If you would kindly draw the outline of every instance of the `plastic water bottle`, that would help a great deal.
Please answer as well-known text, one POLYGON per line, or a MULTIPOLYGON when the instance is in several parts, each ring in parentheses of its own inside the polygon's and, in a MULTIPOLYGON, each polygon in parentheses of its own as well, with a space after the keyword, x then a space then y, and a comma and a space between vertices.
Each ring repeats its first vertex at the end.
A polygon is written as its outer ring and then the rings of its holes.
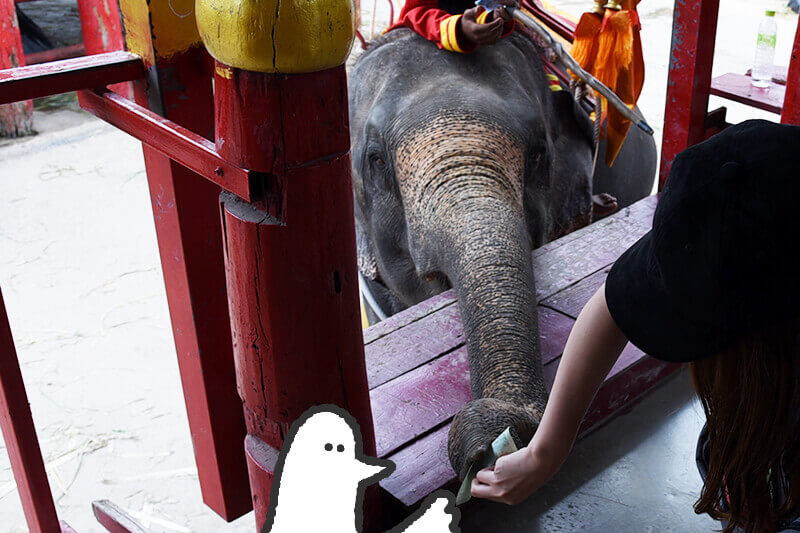
POLYGON ((766 10, 764 19, 760 22, 754 64, 751 75, 751 84, 760 88, 765 88, 769 87, 772 79, 777 30, 776 23, 774 19, 775 11, 771 10, 766 10))

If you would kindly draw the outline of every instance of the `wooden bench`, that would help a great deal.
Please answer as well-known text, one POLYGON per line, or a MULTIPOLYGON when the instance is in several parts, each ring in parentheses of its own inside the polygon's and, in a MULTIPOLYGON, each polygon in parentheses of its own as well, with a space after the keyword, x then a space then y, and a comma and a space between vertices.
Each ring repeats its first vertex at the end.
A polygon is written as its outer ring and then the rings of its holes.
MULTIPOLYGON (((460 315, 453 291, 447 291, 365 330, 366 359, 378 454, 395 462, 398 468, 393 475, 381 482, 381 487, 405 508, 412 507, 433 491, 453 483, 456 477, 448 461, 446 444, 450 421, 463 404, 471 400, 468 363, 460 315)), ((585 303, 603 282, 610 267, 618 256, 650 229, 657 198, 652 195, 610 217, 536 249, 533 253, 542 348, 547 384, 551 388, 564 345, 575 319, 585 303)), ((599 392, 582 427, 582 435, 596 428, 640 397, 679 367, 647 357, 633 346, 628 345, 599 392)))
POLYGON ((777 114, 781 114, 785 96, 788 67, 775 66, 773 70, 773 76, 768 88, 759 88, 752 86, 750 72, 743 74, 729 73, 713 78, 711 82, 710 94, 777 114))

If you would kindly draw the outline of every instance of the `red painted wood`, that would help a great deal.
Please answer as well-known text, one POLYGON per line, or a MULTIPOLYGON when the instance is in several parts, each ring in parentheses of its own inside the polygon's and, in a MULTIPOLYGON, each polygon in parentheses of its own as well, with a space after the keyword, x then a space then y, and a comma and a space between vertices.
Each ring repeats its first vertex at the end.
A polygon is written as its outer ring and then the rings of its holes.
POLYGON ((554 31, 560 36, 569 42, 574 41, 574 33, 576 26, 576 22, 558 14, 547 10, 539 0, 523 0, 521 5, 532 12, 535 16, 547 26, 554 31))
MULTIPOLYGON (((275 219, 228 195, 223 202, 228 285, 239 389, 246 409, 253 411, 254 420, 266 419, 290 423, 310 407, 322 403, 337 403, 354 414, 362 412, 361 424, 371 426, 366 397, 366 377, 358 308, 357 277, 352 264, 355 252, 353 218, 344 215, 352 203, 349 174, 349 156, 340 157, 291 171, 285 179, 285 220, 275 219)), ((280 443, 270 442, 276 448, 280 443)))
MULTIPOLYGON (((0 0, 0 69, 16 68, 25 65, 25 60, 15 7, 14 0, 0 0)), ((4 105, 0 105, 0 137, 15 137, 33 134, 33 105, 32 100, 27 101, 4 105)))
POLYGON ((759 88, 752 85, 750 76, 732 73, 712 78, 710 94, 718 96, 760 109, 774 113, 780 114, 784 100, 785 86, 775 83, 771 83, 769 88, 759 88))
POLYGON ((452 290, 448 290, 392 316, 364 330, 364 340, 367 345, 376 341, 386 335, 390 334, 396 330, 423 318, 443 308, 456 302, 455 292, 452 290))
MULTIPOLYGON (((204 502, 225 519, 232 520, 251 510, 247 466, 242 449, 245 429, 240 400, 236 394, 230 325, 223 317, 228 316, 219 210, 219 187, 146 145, 144 155, 173 331, 201 489, 204 502)), ((199 44, 180 52, 160 54, 158 37, 148 23, 145 28, 125 28, 139 35, 150 35, 152 40, 143 59, 149 70, 149 79, 133 82, 136 103, 207 139, 213 138, 213 93, 209 66, 212 60, 199 44)), ((130 16, 131 25, 142 18, 130 16)))
MULTIPOLYGON (((465 340, 458 306, 452 304, 408 324, 393 334, 386 335, 365 346, 368 378, 370 389, 374 389, 379 386, 463 345, 465 340)), ((548 361, 560 354, 573 321, 568 317, 560 313, 544 307, 538 307, 543 360, 548 361)))
POLYGON ((577 318, 578 315, 588 301, 602 285, 605 282, 610 266, 608 266, 576 283, 556 293, 550 297, 542 301, 541 304, 547 306, 573 318, 577 318))
POLYGON ((140 140, 145 144, 224 189, 232 192, 246 199, 255 199, 260 190, 259 184, 266 178, 256 173, 235 166, 220 157, 211 141, 189 130, 154 113, 115 93, 108 91, 80 91, 79 102, 83 108, 140 140))
MULTIPOLYGON (((375 423, 377 452, 383 458, 400 447, 448 420, 466 403, 471 400, 469 373, 469 365, 466 347, 462 347, 391 381, 371 391, 370 395, 375 423)), ((405 469, 411 465, 401 465, 405 469)))
POLYGON ((237 165, 259 171, 281 174, 288 168, 344 153, 349 150, 349 128, 347 106, 330 105, 331 102, 347 101, 346 79, 343 66, 309 74, 281 75, 267 75, 230 68, 218 64, 215 70, 215 89, 217 97, 216 116, 216 144, 220 155, 237 165), (273 117, 260 123, 241 119, 245 116, 273 117), (315 125, 314 142, 309 142, 309 130, 299 125, 315 125))
POLYGON ((405 326, 399 333, 385 336, 365 346, 369 387, 373 389, 464 344, 465 339, 458 306, 454 303, 405 326))
MULTIPOLYGON (((85 53, 91 55, 114 51, 126 50, 121 15, 118 0, 78 0, 78 6, 81 22, 85 53)), ((120 83, 110 86, 111 90, 129 98, 133 96, 131 83, 120 83)))
POLYGON ((20 498, 29 529, 34 533, 58 531, 60 527, 49 485, 39 444, 34 425, 1 292, 0 293, 0 425, 20 498))
POLYGON ((147 74, 140 57, 124 52, 111 52, 111 53, 65 60, 10 69, 0 70, 0 104, 18 101, 28 98, 36 98, 83 89, 101 88, 116 82, 141 78, 147 74))
POLYGON ((673 29, 669 68, 659 181, 659 190, 662 190, 675 156, 684 149, 705 140, 705 124, 710 86, 719 4, 719 0, 676 0, 674 10, 673 29))
POLYGON ((785 97, 781 119, 782 123, 789 124, 800 125, 800 20, 798 20, 798 26, 795 35, 789 70, 787 74, 787 81, 785 97))
POLYGON ((27 54, 25 55, 27 65, 32 65, 74 58, 83 56, 86 52, 83 42, 75 45, 63 47, 27 54))
MULTIPOLYGON (((314 404, 332 403, 345 408, 359 421, 366 454, 375 455, 375 444, 360 319, 350 159, 345 66, 315 73, 298 75, 271 75, 240 71, 217 64, 214 89, 217 101, 216 140, 219 154, 238 165, 278 175, 255 205, 225 192, 221 197, 229 303, 238 388, 243 403, 248 435, 280 450, 287 426, 314 404)), ((251 485, 258 528, 264 523, 272 478, 268 469, 255 468, 250 460, 251 485)), ((370 530, 377 527, 375 499, 368 497, 365 527, 370 530)))
POLYGON ((92 501, 92 507, 93 513, 98 522, 110 533, 150 533, 150 530, 146 529, 121 508, 109 500, 92 501))

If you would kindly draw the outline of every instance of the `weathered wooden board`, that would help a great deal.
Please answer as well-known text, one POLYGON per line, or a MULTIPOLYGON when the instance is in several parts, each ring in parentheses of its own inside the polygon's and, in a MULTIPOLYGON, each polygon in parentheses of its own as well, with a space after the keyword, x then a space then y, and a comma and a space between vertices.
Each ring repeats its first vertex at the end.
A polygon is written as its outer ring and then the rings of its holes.
MULTIPOLYGON (((371 390, 370 396, 376 433, 377 451, 380 456, 386 456, 406 443, 451 418, 463 404, 470 400, 469 370, 466 347, 460 342, 453 342, 455 349, 446 346, 447 353, 441 356, 371 390)), ((539 324, 543 334, 542 345, 542 357, 545 364, 558 358, 561 354, 573 322, 571 318, 550 309, 539 307, 539 324)), ((435 330, 427 330, 432 345, 441 346, 437 341, 443 338, 458 339, 463 337, 459 314, 456 306, 449 306, 436 315, 450 315, 451 324, 458 335, 437 336, 435 330)), ((427 353, 428 344, 420 344, 418 352, 412 346, 409 353, 419 355, 427 353)), ((398 358, 405 362, 406 358, 398 358)))
MULTIPOLYGON (((459 408, 470 399, 469 368, 460 315, 453 291, 448 291, 394 316, 365 331, 367 367, 378 454, 394 461, 399 466, 394 474, 380 483, 383 488, 404 506, 413 506, 431 492, 456 480, 447 458, 446 443, 450 420, 459 408)), ((614 260, 650 228, 657 198, 651 196, 602 221, 543 246, 533 252, 537 288, 542 354, 547 385, 551 387, 572 324, 586 302, 602 284, 614 260)), ((599 426, 643 395, 647 390, 677 368, 647 357, 630 344, 623 352, 591 406, 581 430, 583 434, 599 426)))

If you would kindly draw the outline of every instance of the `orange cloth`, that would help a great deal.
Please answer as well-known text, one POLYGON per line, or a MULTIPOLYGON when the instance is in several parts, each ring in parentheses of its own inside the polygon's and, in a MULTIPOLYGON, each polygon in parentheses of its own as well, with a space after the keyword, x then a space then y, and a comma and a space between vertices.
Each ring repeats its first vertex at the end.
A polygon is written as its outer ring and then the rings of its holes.
MULTIPOLYGON (((400 13, 397 21, 385 31, 389 31, 401 27, 407 27, 446 50, 454 52, 467 53, 474 51, 477 47, 473 44, 463 42, 463 38, 459 41, 457 33, 458 22, 462 14, 452 15, 446 11, 439 8, 438 0, 407 0, 400 13)), ((513 32, 514 25, 513 21, 504 25, 503 37, 513 32)), ((477 22, 485 23, 488 13, 483 10, 477 18, 477 22)))
MULTIPOLYGON (((579 62, 584 69, 610 88, 631 108, 635 106, 641 92, 644 80, 644 65, 640 34, 640 21, 635 7, 640 0, 621 0, 622 10, 606 9, 604 15, 585 13, 581 18, 575 31, 575 39, 572 50, 573 57, 579 62)), ((612 166, 630 127, 630 121, 612 107, 608 106, 605 133, 607 139, 606 162, 607 166, 612 166)))

